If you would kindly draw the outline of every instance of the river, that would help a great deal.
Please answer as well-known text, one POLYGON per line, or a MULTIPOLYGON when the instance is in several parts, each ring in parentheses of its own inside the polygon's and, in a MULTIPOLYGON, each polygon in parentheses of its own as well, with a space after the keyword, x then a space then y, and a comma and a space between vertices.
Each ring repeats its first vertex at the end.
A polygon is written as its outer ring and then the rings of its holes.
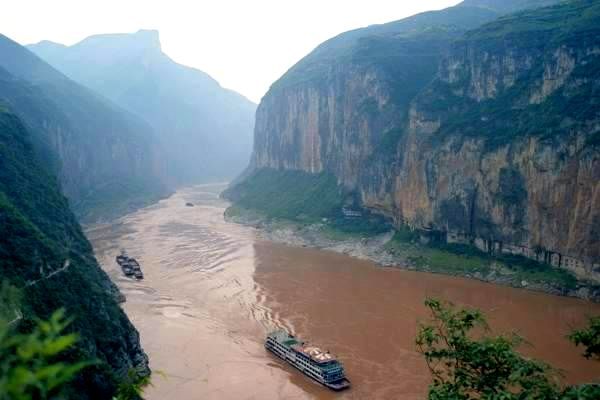
POLYGON ((414 339, 418 322, 428 317, 422 301, 431 296, 482 309, 488 316, 492 329, 497 333, 516 331, 533 344, 522 348, 524 353, 544 360, 561 370, 567 382, 584 382, 600 377, 600 363, 585 360, 565 336, 573 326, 580 326, 588 314, 600 314, 600 304, 493 285, 465 279, 379 267, 372 263, 332 252, 287 246, 261 240, 253 228, 226 222, 222 215, 228 203, 218 198, 221 185, 206 185, 182 189, 169 198, 124 217, 114 223, 94 226, 86 232, 103 267, 127 298, 124 309, 139 331, 153 371, 153 386, 148 388, 145 397, 150 400, 179 399, 424 399, 430 378, 423 359, 415 350, 414 339), (334 353, 342 360, 353 386, 348 392, 333 393, 313 382, 266 351, 262 345, 266 332, 277 327, 284 327, 334 353), (123 276, 114 259, 122 248, 141 262, 145 276, 144 281, 134 281, 123 276))

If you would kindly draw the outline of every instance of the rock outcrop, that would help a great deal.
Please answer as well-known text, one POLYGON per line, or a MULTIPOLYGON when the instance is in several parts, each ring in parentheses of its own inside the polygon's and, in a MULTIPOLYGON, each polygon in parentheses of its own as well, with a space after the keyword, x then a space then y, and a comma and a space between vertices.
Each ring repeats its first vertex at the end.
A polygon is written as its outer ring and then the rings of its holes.
MULTIPOLYGON (((350 32, 323 44, 276 82, 258 107, 255 134, 255 146, 250 171, 263 168, 294 169, 312 173, 332 172, 347 194, 360 198, 363 206, 391 217, 397 225, 406 224, 434 240, 472 244, 485 251, 518 254, 572 270, 584 278, 600 280, 600 98, 598 90, 600 83, 600 12, 597 1, 580 0, 505 16, 466 33, 465 20, 483 23, 499 16, 491 13, 493 1, 469 2, 433 15, 421 15, 398 22, 350 32)), ((515 0, 514 7, 526 6, 528 2, 515 0)))

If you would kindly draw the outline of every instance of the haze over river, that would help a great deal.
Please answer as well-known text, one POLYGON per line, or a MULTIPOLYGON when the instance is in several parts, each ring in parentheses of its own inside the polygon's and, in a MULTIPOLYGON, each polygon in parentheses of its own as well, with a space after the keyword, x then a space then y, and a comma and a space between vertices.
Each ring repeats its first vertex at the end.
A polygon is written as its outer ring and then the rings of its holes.
POLYGON ((325 251, 290 247, 261 240, 254 229, 226 222, 222 217, 227 203, 217 197, 222 185, 206 185, 180 190, 169 198, 110 224, 95 226, 87 231, 99 261, 128 299, 123 307, 139 331, 153 370, 163 372, 154 376, 146 397, 151 400, 178 399, 424 399, 430 378, 424 362, 415 350, 414 341, 418 321, 428 317, 422 301, 429 295, 484 309, 495 332, 517 331, 534 345, 522 349, 527 354, 540 358, 561 369, 569 382, 584 382, 600 376, 600 363, 585 360, 565 338, 571 327, 581 325, 587 314, 600 314, 600 305, 574 299, 557 297, 464 279, 378 267, 372 263, 325 251), (339 356, 353 385, 351 390, 336 394, 315 383, 265 350, 263 344, 266 332, 277 327, 284 327, 339 356), (114 259, 121 248, 140 261, 146 278, 139 282, 124 277, 114 259), (194 203, 195 207, 185 207, 186 202, 194 203))

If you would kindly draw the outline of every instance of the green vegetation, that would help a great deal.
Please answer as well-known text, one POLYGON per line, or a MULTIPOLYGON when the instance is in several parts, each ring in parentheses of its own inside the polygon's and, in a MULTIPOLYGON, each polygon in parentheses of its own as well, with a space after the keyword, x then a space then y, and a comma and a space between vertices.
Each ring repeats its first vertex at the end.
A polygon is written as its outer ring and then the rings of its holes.
MULTIPOLYGON (((445 244, 443 240, 429 239, 427 244, 421 243, 420 233, 406 227, 394 228, 386 218, 364 210, 361 218, 345 218, 341 212, 344 197, 337 186, 334 178, 325 174, 313 175, 298 171, 278 171, 264 168, 236 186, 227 190, 224 195, 235 203, 225 213, 231 217, 243 216, 246 221, 268 221, 271 228, 321 223, 321 233, 330 240, 339 241, 375 236, 395 229, 394 237, 385 246, 385 250, 405 260, 417 270, 503 282, 521 286, 524 281, 526 285, 549 285, 559 291, 576 289, 578 282, 577 278, 569 271, 520 256, 505 254, 491 254, 481 251, 472 245, 460 244, 445 244)), ((506 169, 501 175, 501 185, 507 186, 505 191, 513 204, 525 195, 519 185, 519 176, 506 169)))
POLYGON ((0 285, 0 320, 10 324, 20 320, 22 317, 21 310, 23 295, 22 291, 11 285, 5 279, 0 285))
POLYGON ((395 233, 391 241, 386 244, 386 250, 393 254, 401 256, 411 263, 416 269, 446 274, 463 276, 468 275, 472 276, 478 274, 482 276, 487 275, 491 270, 491 260, 474 253, 470 249, 467 251, 459 251, 458 247, 450 246, 443 246, 423 245, 418 242, 418 234, 409 232, 406 228, 395 233))
POLYGON ((454 244, 445 244, 434 242, 425 245, 419 242, 419 234, 405 227, 398 230, 391 241, 386 244, 386 250, 396 255, 401 256, 411 263, 416 269, 433 272, 461 276, 472 276, 484 278, 494 274, 497 279, 503 277, 519 285, 523 280, 530 284, 550 284, 559 288, 574 289, 577 285, 577 278, 567 270, 561 269, 520 256, 505 254, 498 254, 494 255, 481 251, 472 245, 454 244))
POLYGON ((373 157, 377 156, 378 157, 391 157, 395 156, 398 150, 398 144, 405 131, 403 128, 398 127, 386 131, 383 135, 381 140, 377 146, 377 148, 374 153, 373 157))
MULTIPOLYGON (((61 192, 56 177, 41 163, 28 131, 17 117, 4 111, 0 116, 0 224, 2 236, 0 243, 0 281, 21 289, 10 296, 13 306, 1 307, 8 320, 14 319, 10 315, 20 316, 20 329, 26 331, 37 324, 38 319, 48 320, 56 309, 63 309, 75 319, 66 329, 65 334, 77 332, 80 338, 74 345, 58 355, 59 361, 98 359, 99 363, 80 372, 66 388, 70 398, 88 398, 93 394, 98 398, 110 398, 115 392, 121 377, 116 372, 128 367, 136 360, 143 360, 145 356, 139 346, 137 333, 116 301, 117 289, 97 264, 91 247, 61 192)), ((141 375, 149 373, 145 364, 140 364, 141 375)))
POLYGON ((328 221, 328 226, 331 231, 336 231, 346 235, 368 237, 378 235, 392 230, 392 224, 385 217, 371 213, 367 210, 362 211, 362 217, 356 218, 346 218, 340 214, 338 209, 338 213, 333 218, 328 221))
POLYGON ((224 192, 224 196, 232 200, 239 207, 256 210, 272 218, 280 218, 308 222, 319 220, 324 217, 329 217, 340 210, 342 203, 342 196, 335 177, 327 173, 313 174, 291 170, 280 171, 272 169, 261 169, 242 182, 224 192))
POLYGON ((594 133, 589 137, 588 138, 586 142, 586 145, 592 147, 600 147, 600 131, 598 131, 594 133))
POLYGON ((531 35, 541 32, 548 35, 555 40, 561 40, 567 36, 597 30, 600 14, 600 5, 594 0, 571 0, 569 1, 556 1, 557 4, 542 8, 535 8, 501 17, 496 20, 466 34, 467 39, 488 40, 510 36, 515 37, 527 34, 531 35))
MULTIPOLYGON (((490 336, 485 316, 477 309, 458 308, 451 304, 434 299, 429 299, 424 302, 431 314, 431 319, 426 323, 421 323, 416 339, 416 344, 419 351, 425 358, 433 379, 429 389, 428 398, 432 400, 475 400, 562 399, 594 400, 600 397, 600 384, 581 385, 562 389, 558 379, 558 372, 541 362, 522 356, 516 349, 526 341, 521 337, 515 334, 510 335, 490 336)), ((595 330, 595 341, 600 340, 600 332, 595 330)))
POLYGON ((335 67, 351 64, 365 68, 371 68, 384 72, 397 86, 406 85, 406 91, 394 91, 394 96, 398 95, 399 99, 405 99, 415 93, 412 89, 426 84, 436 71, 436 63, 441 51, 463 32, 476 27, 497 17, 498 13, 492 10, 480 7, 452 7, 442 10, 422 13, 401 20, 354 30, 343 33, 321 44, 312 52, 291 68, 288 72, 272 85, 271 92, 308 84, 318 87, 329 79, 332 70, 339 70, 335 67))
POLYGON ((71 360, 67 362, 62 361, 60 357, 67 350, 73 347, 78 340, 78 336, 73 333, 64 333, 71 321, 65 318, 63 309, 52 314, 47 321, 38 320, 32 330, 27 333, 19 333, 15 324, 0 318, 0 398, 16 400, 49 399, 58 399, 65 398, 65 384, 73 379, 79 372, 93 364, 92 362, 71 360))
POLYGON ((117 390, 116 397, 114 397, 114 400, 136 400, 141 399, 145 388, 150 385, 152 385, 150 376, 140 376, 135 369, 130 369, 127 374, 127 375, 119 384, 117 390))
POLYGON ((504 167, 500 169, 499 179, 500 193, 502 199, 502 203, 514 205, 521 207, 527 198, 527 191, 523 176, 521 175, 519 171, 513 168, 508 168, 504 167))
POLYGON ((167 192, 160 184, 144 181, 140 179, 128 179, 124 178, 109 182, 108 181, 99 186, 92 192, 80 198, 78 202, 73 202, 72 209, 82 223, 94 222, 100 220, 108 220, 119 217, 133 211, 147 206, 156 202, 165 196, 167 192), (127 198, 127 202, 122 200, 127 198))
POLYGON ((584 358, 595 358, 600 360, 600 316, 589 318, 589 326, 583 329, 573 331, 569 336, 569 339, 578 346, 581 345, 585 347, 584 358))
POLYGON ((226 190, 223 195, 235 203, 227 209, 226 214, 231 217, 243 215, 246 220, 269 220, 272 227, 274 223, 285 225, 286 221, 296 224, 302 224, 322 223, 325 235, 334 240, 343 240, 351 238, 377 235, 391 230, 391 224, 383 217, 363 210, 363 216, 359 218, 345 218, 341 211, 345 198, 335 178, 329 173, 312 174, 293 170, 279 171, 272 169, 261 169, 241 183, 226 190))
POLYGON ((333 82, 347 84, 360 76, 376 74, 379 86, 390 96, 390 101, 380 110, 376 100, 370 97, 362 98, 354 113, 355 117, 367 120, 374 126, 382 126, 381 142, 376 145, 376 155, 393 156, 408 120, 408 112, 411 103, 419 93, 423 91, 435 76, 441 57, 449 46, 467 30, 474 28, 497 17, 499 13, 486 7, 457 7, 423 13, 401 20, 346 32, 323 43, 294 66, 272 85, 267 96, 275 96, 282 91, 304 86, 325 91, 333 82))
POLYGON ((416 342, 419 352, 424 356, 434 381, 430 386, 428 398, 432 400, 453 399, 516 399, 555 399, 559 389, 549 367, 543 363, 525 358, 515 350, 525 341, 517 335, 491 337, 484 334, 480 337, 473 338, 473 331, 488 331, 486 320, 480 311, 468 309, 456 309, 450 304, 446 304, 429 298, 425 303, 432 315, 431 322, 421 325, 417 334, 416 342))
MULTIPOLYGON (((424 95, 420 97, 423 111, 436 112, 445 115, 436 141, 446 135, 460 135, 485 139, 487 149, 492 150, 510 143, 517 138, 535 136, 548 140, 580 131, 589 131, 590 122, 600 118, 600 95, 594 83, 600 78, 600 56, 592 52, 582 53, 585 49, 595 47, 600 33, 600 4, 591 0, 575 0, 560 3, 550 7, 522 12, 504 17, 466 34, 455 46, 457 54, 470 53, 472 60, 465 60, 465 67, 454 72, 460 78, 451 83, 436 80, 424 95), (471 72, 466 64, 477 63, 484 74, 495 74, 486 54, 495 54, 499 57, 513 57, 517 63, 523 62, 524 57, 534 60, 533 64, 518 74, 515 83, 509 86, 498 83, 494 97, 479 101, 462 94, 470 84, 471 72), (539 102, 530 102, 533 93, 540 90, 539 85, 544 76, 544 64, 553 65, 557 47, 577 58, 577 62, 566 83, 539 102)), ((590 135, 587 141, 591 146, 596 143, 595 135, 590 135)))
MULTIPOLYGON (((48 320, 35 319, 33 324, 26 323, 20 311, 22 304, 22 292, 4 281, 0 287, 0 399, 23 400, 33 400, 77 398, 77 394, 67 385, 85 369, 99 364, 99 361, 82 359, 82 354, 73 351, 80 338, 79 334, 66 331, 74 320, 66 318, 64 308, 52 313, 48 320)), ((150 375, 140 375, 136 369, 131 368, 125 377, 119 379, 114 400, 141 400, 145 386, 151 385, 150 375)))
POLYGON ((366 212, 363 217, 354 219, 348 219, 340 216, 330 219, 323 225, 322 232, 328 239, 336 241, 342 241, 352 239, 367 238, 379 235, 388 232, 392 230, 392 225, 382 217, 377 215, 366 212))

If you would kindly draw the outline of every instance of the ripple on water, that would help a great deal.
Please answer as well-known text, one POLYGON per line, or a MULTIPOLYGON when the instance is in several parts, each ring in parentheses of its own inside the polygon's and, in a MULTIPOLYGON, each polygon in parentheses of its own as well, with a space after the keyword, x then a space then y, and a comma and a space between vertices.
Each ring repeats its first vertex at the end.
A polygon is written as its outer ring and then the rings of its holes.
POLYGON ((417 320, 425 316, 422 302, 425 296, 440 296, 462 304, 480 307, 489 313, 493 326, 503 330, 515 329, 540 347, 528 350, 529 354, 542 358, 565 370, 569 379, 587 380, 600 375, 600 365, 586 363, 564 338, 565 331, 591 312, 600 313, 600 307, 571 299, 560 298, 452 278, 376 268, 370 263, 327 252, 289 247, 257 241, 253 229, 227 223, 222 218, 227 204, 217 197, 222 186, 203 186, 184 189, 157 204, 134 213, 113 224, 91 227, 87 231, 100 262, 128 298, 123 307, 140 332, 143 346, 150 356, 152 369, 165 372, 167 380, 157 376, 147 395, 148 399, 326 399, 351 398, 388 399, 392 398, 423 399, 429 379, 421 357, 414 350, 414 339, 417 320), (332 394, 265 352, 262 343, 265 333, 279 326, 331 350, 342 358, 354 385, 352 391, 337 395, 332 394), (140 261, 146 278, 139 282, 123 277, 113 259, 122 247, 140 261), (185 207, 186 202, 193 202, 196 207, 185 207))

